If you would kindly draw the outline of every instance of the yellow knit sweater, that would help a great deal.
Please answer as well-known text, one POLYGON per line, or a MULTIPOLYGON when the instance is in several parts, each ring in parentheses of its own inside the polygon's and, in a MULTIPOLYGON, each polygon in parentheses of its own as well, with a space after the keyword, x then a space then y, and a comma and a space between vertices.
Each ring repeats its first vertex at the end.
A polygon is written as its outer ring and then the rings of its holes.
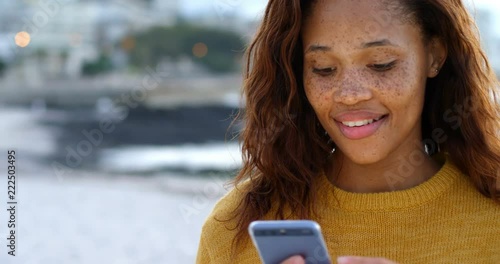
MULTIPOLYGON (((318 201, 320 218, 311 219, 320 223, 328 250, 335 264, 337 256, 350 255, 384 257, 400 263, 500 263, 500 206, 482 195, 475 189, 468 177, 464 176, 454 165, 447 161, 433 177, 422 184, 406 190, 390 192, 363 194, 346 192, 332 185, 325 176, 321 176, 322 186, 319 192, 318 201), (341 204, 334 202, 337 197, 341 204)), ((204 224, 196 263, 229 263, 231 244, 235 231, 227 230, 224 224, 214 219, 227 219, 230 213, 241 200, 242 193, 234 189, 217 203, 213 211, 204 224)), ((249 239, 247 244, 238 253, 236 263, 261 263, 257 252, 249 239)))

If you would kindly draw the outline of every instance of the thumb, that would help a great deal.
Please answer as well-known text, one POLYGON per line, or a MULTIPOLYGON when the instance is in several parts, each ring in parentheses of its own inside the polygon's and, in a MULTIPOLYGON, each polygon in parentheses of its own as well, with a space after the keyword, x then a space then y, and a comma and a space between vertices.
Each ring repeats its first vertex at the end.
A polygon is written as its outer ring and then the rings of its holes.
POLYGON ((305 262, 304 258, 298 255, 294 256, 293 256, 289 258, 282 262, 280 263, 283 264, 305 264, 305 262))

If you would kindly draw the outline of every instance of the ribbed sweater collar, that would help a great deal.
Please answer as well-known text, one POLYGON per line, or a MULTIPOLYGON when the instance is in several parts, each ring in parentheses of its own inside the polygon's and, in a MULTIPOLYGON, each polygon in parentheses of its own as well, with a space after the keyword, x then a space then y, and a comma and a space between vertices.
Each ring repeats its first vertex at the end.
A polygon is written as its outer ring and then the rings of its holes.
POLYGON ((321 195, 326 195, 327 201, 332 202, 335 206, 348 211, 387 211, 407 209, 420 206, 440 197, 463 176, 456 166, 455 167, 447 158, 445 163, 435 175, 426 181, 409 189, 389 192, 371 193, 355 193, 345 191, 333 185, 324 174, 321 175, 320 186, 322 186, 321 195))

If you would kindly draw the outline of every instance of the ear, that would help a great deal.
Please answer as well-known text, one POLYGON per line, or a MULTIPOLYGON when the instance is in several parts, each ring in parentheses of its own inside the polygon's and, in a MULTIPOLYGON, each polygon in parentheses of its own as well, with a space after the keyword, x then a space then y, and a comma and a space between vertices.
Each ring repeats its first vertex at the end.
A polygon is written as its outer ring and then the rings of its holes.
POLYGON ((430 78, 433 78, 437 76, 447 58, 447 48, 444 43, 440 38, 435 37, 431 39, 428 45, 428 56, 429 56, 427 76, 430 78))

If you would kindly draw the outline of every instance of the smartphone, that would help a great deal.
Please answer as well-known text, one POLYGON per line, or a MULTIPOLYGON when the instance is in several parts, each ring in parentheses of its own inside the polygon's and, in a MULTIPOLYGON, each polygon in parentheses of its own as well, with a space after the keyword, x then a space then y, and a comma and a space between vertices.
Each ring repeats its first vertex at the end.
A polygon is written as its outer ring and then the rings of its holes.
POLYGON ((306 260, 306 264, 330 264, 331 260, 324 241, 319 224, 313 221, 307 220, 280 220, 278 221, 253 221, 249 226, 248 230, 261 259, 262 263, 267 264, 278 264, 290 257, 296 255, 301 255, 306 260))

